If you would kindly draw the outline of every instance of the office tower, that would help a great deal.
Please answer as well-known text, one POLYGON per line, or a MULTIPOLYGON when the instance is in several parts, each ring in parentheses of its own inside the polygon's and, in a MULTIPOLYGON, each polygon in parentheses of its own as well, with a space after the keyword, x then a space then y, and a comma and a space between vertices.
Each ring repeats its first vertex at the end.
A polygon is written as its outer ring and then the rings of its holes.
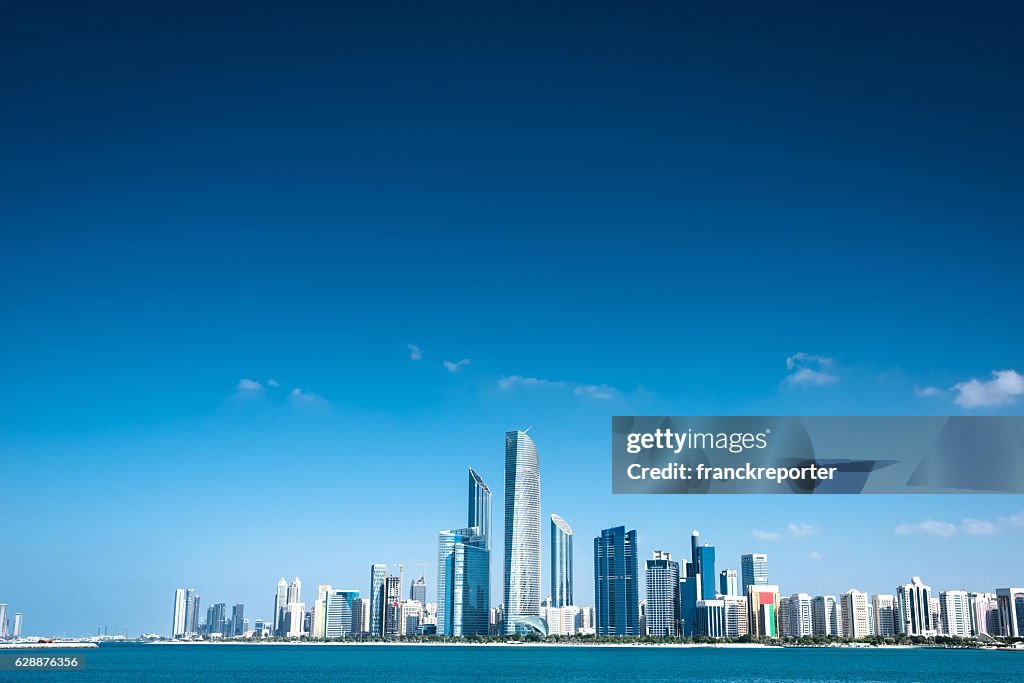
POLYGON ((293 602, 285 605, 282 611, 281 620, 281 637, 295 638, 300 637, 305 634, 305 604, 300 602, 293 602))
POLYGON ((274 603, 274 615, 273 632, 275 636, 281 636, 284 630, 281 623, 285 607, 288 602, 287 596, 288 592, 288 584, 282 575, 277 585, 274 603))
POLYGON ((719 587, 718 591, 720 595, 736 596, 739 595, 739 586, 737 572, 734 568, 720 571, 719 580, 719 587))
POLYGON ((743 596, 723 595, 720 599, 723 604, 724 614, 724 636, 730 638, 738 638, 749 633, 747 613, 747 598, 743 596))
POLYGON ((767 566, 768 558, 767 554, 761 553, 746 554, 741 556, 741 567, 742 577, 741 590, 743 595, 748 595, 749 586, 754 585, 766 585, 768 581, 767 566))
POLYGON ((696 616, 695 635, 710 638, 721 638, 726 637, 726 621, 724 601, 717 599, 715 600, 701 600, 696 603, 695 610, 696 616))
POLYGON ((492 494, 489 488, 475 470, 469 467, 469 488, 468 505, 467 528, 476 527, 480 530, 480 534, 484 539, 486 549, 490 552, 491 546, 492 522, 492 494))
POLYGON ((971 636, 971 619, 970 615, 971 609, 968 593, 963 590, 949 590, 940 593, 940 618, 942 626, 942 630, 945 635, 965 638, 971 636))
POLYGON ((330 588, 325 592, 324 601, 324 638, 339 638, 347 636, 353 633, 354 625, 357 620, 354 615, 356 607, 355 603, 360 593, 356 590, 337 590, 330 588))
POLYGON ((226 603, 217 603, 209 606, 207 612, 205 631, 207 635, 216 634, 224 635, 226 624, 226 603))
POLYGON ((679 636, 681 624, 680 607, 679 577, 680 570, 678 562, 673 561, 670 553, 655 550, 652 558, 645 563, 646 573, 647 607, 646 614, 646 634, 654 636, 679 636))
POLYGON ((173 619, 171 635, 172 639, 180 638, 184 635, 185 631, 186 603, 185 594, 185 589, 180 588, 175 590, 173 619))
POLYGON ((573 533, 571 527, 563 518, 556 514, 551 514, 550 538, 551 548, 550 564, 551 574, 551 606, 558 608, 573 605, 573 533))
POLYGON ((778 625, 779 590, 777 585, 763 584, 753 584, 748 586, 748 622, 751 635, 763 637, 775 638, 779 636, 778 625))
POLYGON ((778 610, 777 619, 779 631, 779 636, 784 638, 791 635, 790 631, 791 627, 790 620, 790 598, 787 596, 780 596, 778 610))
POLYGON ((851 588, 848 592, 841 594, 841 612, 843 623, 843 636, 856 640, 872 635, 872 622, 867 593, 851 588))
POLYGON ((370 606, 370 636, 383 637, 384 629, 384 586, 388 573, 386 564, 374 564, 371 569, 370 606))
POLYGON ((438 536, 438 575, 437 634, 453 636, 487 635, 490 606, 489 602, 490 586, 490 554, 486 547, 486 538, 481 535, 478 527, 441 531, 438 536))
POLYGON ((838 603, 835 596, 816 596, 812 602, 812 625, 813 635, 838 637, 841 630, 838 603))
POLYGON ((787 635, 797 638, 807 637, 814 634, 813 623, 813 601, 811 595, 804 593, 798 593, 790 596, 788 601, 789 609, 787 627, 787 635))
POLYGON ((4 639, 8 636, 7 625, 7 605, 3 603, 0 603, 0 639, 4 639))
POLYGON ((1000 632, 998 606, 996 594, 988 592, 973 592, 969 594, 970 610, 970 627, 972 636, 985 635, 998 635, 1000 632))
POLYGON ((541 565, 540 486, 538 456, 536 446, 524 431, 510 431, 505 436, 505 543, 503 597, 504 595, 504 630, 507 635, 530 629, 526 624, 519 625, 526 617, 539 616, 540 601, 541 565))
POLYGON ((420 578, 412 582, 410 586, 410 595, 409 593, 410 600, 418 601, 421 605, 426 604, 426 584, 425 579, 422 575, 420 578))
POLYGON ((371 600, 367 598, 359 598, 353 601, 353 625, 352 630, 355 635, 364 635, 369 633, 371 621, 370 617, 371 607, 371 600))
POLYGON ((236 636, 242 636, 244 633, 244 604, 239 603, 234 605, 232 609, 231 626, 232 624, 231 635, 236 636))
POLYGON ((287 595, 287 603, 298 603, 302 602, 301 597, 301 580, 296 576, 291 584, 288 588, 287 595))
POLYGON ((706 543, 696 548, 696 555, 693 559, 698 579, 697 587, 698 591, 698 599, 713 599, 717 592, 715 566, 715 548, 706 543))
POLYGON ((937 632, 937 625, 933 622, 931 612, 931 604, 932 594, 931 587, 924 584, 919 577, 913 577, 911 583, 898 586, 896 591, 899 629, 902 635, 915 636, 934 636, 937 632))
POLYGON ((637 547, 635 530, 626 531, 624 526, 602 530, 601 536, 594 538, 596 631, 598 635, 639 635, 639 604, 637 547))
POLYGON ((996 597, 999 617, 1000 635, 1015 638, 1024 637, 1024 588, 1004 588, 996 590, 996 597))
POLYGON ((326 584, 320 584, 317 588, 317 596, 312 607, 312 614, 310 634, 312 638, 317 640, 325 638, 326 618, 326 601, 327 593, 333 590, 333 586, 326 584))
POLYGON ((895 636, 898 632, 897 624, 898 620, 896 603, 896 599, 894 595, 882 594, 873 595, 872 603, 873 635, 884 637, 895 636))
POLYGON ((395 636, 402 635, 401 614, 402 590, 404 568, 400 565, 400 576, 387 576, 384 585, 384 610, 383 623, 385 636, 395 636))
MULTIPOLYGON (((679 587, 681 635, 692 638, 696 633, 696 606, 698 601, 699 577, 695 575, 680 576, 679 587)), ((690 569, 694 568, 694 563, 689 562, 685 565, 690 569)))
POLYGON ((12 633, 12 637, 16 639, 22 637, 23 617, 22 613, 18 612, 14 615, 13 629, 12 633))

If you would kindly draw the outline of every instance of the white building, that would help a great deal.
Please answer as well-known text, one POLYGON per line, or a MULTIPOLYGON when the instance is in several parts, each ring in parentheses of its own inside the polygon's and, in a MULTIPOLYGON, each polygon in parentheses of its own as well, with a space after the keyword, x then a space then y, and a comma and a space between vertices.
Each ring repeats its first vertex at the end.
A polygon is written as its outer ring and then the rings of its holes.
POLYGON ((872 635, 872 622, 867 593, 855 589, 851 589, 841 595, 841 610, 843 622, 843 634, 845 638, 860 639, 872 635))
POLYGON ((646 633, 653 636, 679 636, 681 624, 679 583, 680 577, 679 562, 672 561, 671 553, 655 550, 652 559, 645 562, 647 595, 646 604, 646 633))
POLYGON ((737 638, 749 634, 749 630, 747 612, 747 598, 744 596, 724 595, 719 598, 723 602, 725 637, 732 638, 737 638))
POLYGON ((937 625, 932 618, 932 592, 931 587, 923 583, 919 577, 913 577, 911 583, 898 586, 896 594, 898 613, 898 624, 901 634, 911 636, 933 636, 937 634, 937 625))
POLYGON ((311 628, 311 637, 318 640, 325 638, 325 627, 327 614, 326 601, 327 593, 333 590, 331 585, 325 584, 320 584, 317 588, 317 597, 312 609, 311 628))
POLYGON ((739 595, 739 587, 738 572, 734 569, 721 570, 719 577, 719 594, 733 596, 739 595))
POLYGON ((581 609, 575 606, 570 606, 560 607, 549 607, 541 609, 541 616, 546 620, 548 627, 548 635, 557 636, 573 636, 578 633, 580 622, 581 609))
POLYGON ((812 597, 805 593, 797 593, 789 597, 789 624, 787 628, 787 635, 797 638, 813 635, 813 604, 812 597))
POLYGON ((283 637, 301 637, 304 633, 305 607, 304 603, 288 603, 282 611, 281 626, 283 637))
POLYGON ((898 632, 898 616, 895 596, 890 594, 876 594, 872 599, 873 634, 880 636, 895 636, 898 632))
POLYGON ((401 605, 401 617, 402 635, 418 635, 420 632, 423 614, 423 605, 417 600, 406 600, 401 605))
POLYGON ((971 636, 970 615, 971 610, 968 593, 963 590, 951 590, 940 593, 940 606, 941 622, 943 626, 943 633, 950 636, 967 637, 971 636))
POLYGON ((19 612, 14 614, 14 619, 12 637, 16 639, 22 636, 23 615, 19 612))
POLYGON ((841 632, 838 603, 835 596, 817 596, 813 599, 812 608, 812 630, 814 635, 838 637, 841 632))
POLYGON ((173 621, 171 637, 175 639, 183 637, 185 630, 186 600, 185 599, 185 589, 180 588, 175 590, 173 621))
POLYGON ((971 607, 971 635, 975 636, 983 634, 990 635, 1000 635, 998 605, 995 593, 985 592, 973 592, 968 595, 971 607))

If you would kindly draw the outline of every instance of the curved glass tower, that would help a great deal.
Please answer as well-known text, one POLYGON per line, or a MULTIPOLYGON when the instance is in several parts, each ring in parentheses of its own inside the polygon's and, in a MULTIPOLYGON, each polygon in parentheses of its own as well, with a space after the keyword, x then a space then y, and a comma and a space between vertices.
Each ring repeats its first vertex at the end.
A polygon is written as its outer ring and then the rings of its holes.
POLYGON ((573 605, 573 554, 572 549, 573 533, 571 527, 563 518, 556 514, 552 514, 550 539, 551 547, 551 589, 552 607, 563 607, 573 605))
POLYGON ((523 617, 540 615, 541 530, 539 464, 536 446, 524 431, 507 431, 505 437, 505 506, 504 601, 504 633, 511 634, 517 633, 517 620, 523 617))
POLYGON ((491 501, 492 495, 490 490, 476 471, 469 467, 468 527, 477 527, 485 542, 484 546, 488 551, 491 547, 490 539, 491 535, 491 501))

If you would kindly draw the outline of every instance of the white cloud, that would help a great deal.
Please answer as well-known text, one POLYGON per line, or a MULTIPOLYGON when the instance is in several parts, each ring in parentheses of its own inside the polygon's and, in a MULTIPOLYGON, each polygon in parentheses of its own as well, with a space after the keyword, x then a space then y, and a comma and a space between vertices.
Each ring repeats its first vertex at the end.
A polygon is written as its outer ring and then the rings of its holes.
POLYGON ((819 561, 823 559, 822 555, 819 551, 815 550, 808 553, 808 558, 815 561, 819 561))
POLYGON ((987 520, 971 519, 964 519, 961 525, 964 532, 977 535, 990 535, 998 533, 1000 530, 997 524, 987 520))
POLYGON ((901 535, 916 535, 920 534, 941 537, 948 537, 953 536, 956 532, 956 526, 952 524, 929 519, 919 523, 904 523, 899 525, 894 529, 894 533, 901 535))
POLYGON ((926 398, 938 396, 942 394, 942 390, 932 386, 919 387, 915 385, 913 388, 916 398, 926 398))
POLYGON ((999 523, 1006 526, 1015 527, 1024 527, 1024 510, 1016 514, 1006 517, 999 517, 999 523))
POLYGON ((448 361, 448 360, 443 361, 444 368, 452 373, 458 372, 462 367, 470 365, 470 360, 465 358, 457 362, 448 361))
POLYGON ((755 538, 762 541, 778 541, 782 536, 777 532, 762 530, 752 530, 751 534, 755 538))
POLYGON ((582 385, 575 387, 573 391, 574 395, 579 396, 596 399, 613 399, 616 393, 614 389, 605 384, 600 385, 582 385))
POLYGON ((276 388, 280 386, 277 380, 273 378, 269 378, 266 384, 270 387, 276 388))
POLYGON ((804 523, 790 523, 787 528, 789 537, 799 538, 811 536, 817 534, 818 530, 815 525, 804 523))
POLYGON ((530 388, 539 387, 549 387, 554 388, 564 386, 564 382, 547 380, 538 378, 515 375, 501 378, 498 382, 499 389, 508 390, 518 387, 526 387, 530 388))
POLYGON ((237 393, 240 395, 253 396, 263 392, 263 387, 259 382, 252 380, 243 378, 238 383, 236 387, 237 393))
POLYGON ((423 358, 423 354, 421 350, 417 345, 410 343, 406 345, 410 355, 410 359, 414 361, 418 361, 423 358))
POLYGON ((320 396, 311 392, 305 391, 298 388, 293 388, 288 397, 289 401, 295 405, 299 406, 326 405, 327 401, 320 396))
POLYGON ((954 402, 958 405, 967 409, 1007 405, 1024 394, 1024 376, 1011 369, 1007 370, 993 371, 993 378, 987 381, 979 380, 975 378, 956 384, 951 389, 957 393, 954 402))
POLYGON ((825 386, 833 384, 839 381, 839 376, 831 369, 834 364, 834 360, 828 357, 800 352, 786 358, 786 366, 790 373, 786 376, 784 381, 790 386, 825 386))

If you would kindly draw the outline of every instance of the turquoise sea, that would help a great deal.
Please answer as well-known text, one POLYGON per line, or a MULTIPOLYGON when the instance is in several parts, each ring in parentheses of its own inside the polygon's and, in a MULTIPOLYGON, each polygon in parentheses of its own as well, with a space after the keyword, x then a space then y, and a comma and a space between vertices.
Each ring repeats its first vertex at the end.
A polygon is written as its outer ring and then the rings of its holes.
POLYGON ((0 671, 0 681, 153 682, 212 681, 230 683, 355 681, 359 682, 388 681, 546 683, 602 681, 639 682, 695 681, 700 682, 748 681, 754 683, 811 682, 909 682, 936 683, 968 680, 980 683, 1024 681, 1024 652, 923 649, 791 649, 661 648, 655 647, 399 646, 158 645, 110 644, 91 650, 45 650, 39 654, 86 656, 86 670, 58 672, 0 671))

